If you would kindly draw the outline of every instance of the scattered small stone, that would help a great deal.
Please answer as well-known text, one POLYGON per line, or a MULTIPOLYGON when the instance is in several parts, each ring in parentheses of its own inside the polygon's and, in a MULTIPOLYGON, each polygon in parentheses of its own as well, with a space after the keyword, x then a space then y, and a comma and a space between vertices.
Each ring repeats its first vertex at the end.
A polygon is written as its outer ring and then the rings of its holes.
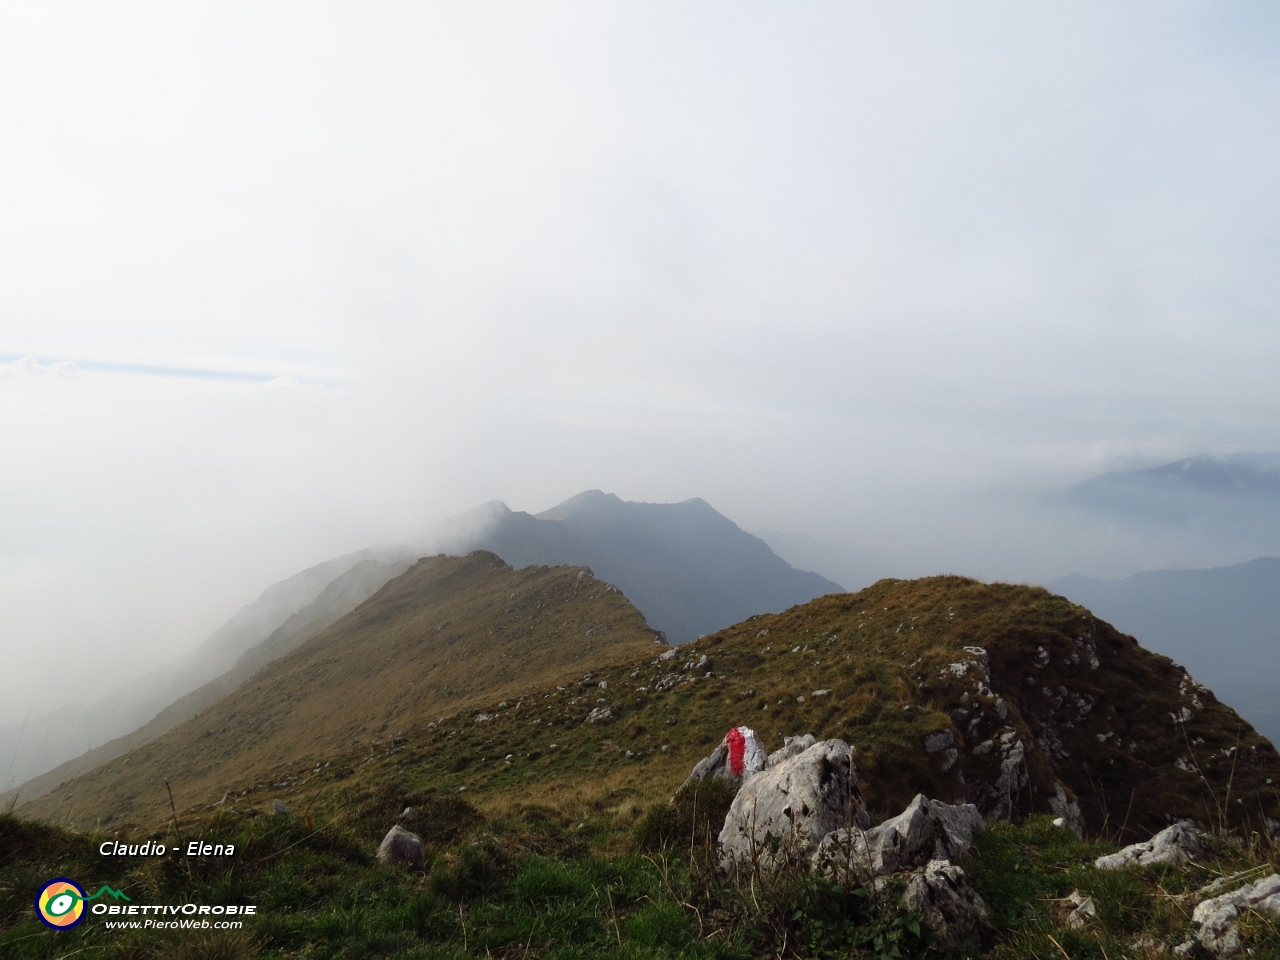
POLYGON ((1078 803, 1075 798, 1069 795, 1065 786, 1060 782, 1056 782, 1054 795, 1047 799, 1047 803, 1051 811, 1058 815, 1053 824, 1062 828, 1070 829, 1079 837, 1083 837, 1083 824, 1081 811, 1078 803))
POLYGON ((1093 900, 1085 896, 1077 890, 1071 893, 1066 899, 1073 907, 1068 914, 1065 921, 1067 928, 1075 930, 1081 929, 1096 921, 1099 917, 1097 906, 1093 900))

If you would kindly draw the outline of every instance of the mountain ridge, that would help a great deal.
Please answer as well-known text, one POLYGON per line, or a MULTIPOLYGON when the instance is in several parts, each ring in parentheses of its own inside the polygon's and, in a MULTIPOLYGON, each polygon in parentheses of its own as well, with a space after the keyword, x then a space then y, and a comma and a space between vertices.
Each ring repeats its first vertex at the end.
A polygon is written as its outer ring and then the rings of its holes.
POLYGON ((589 566, 599 577, 618 586, 645 614, 648 621, 676 644, 710 633, 757 613, 776 612, 829 592, 843 592, 843 587, 815 573, 794 569, 760 538, 747 533, 700 497, 669 504, 632 502, 595 489, 583 492, 537 515, 512 510, 500 501, 491 501, 443 523, 433 543, 447 553, 463 553, 476 549, 492 550, 515 566, 577 564, 589 566))
POLYGON ((280 764, 293 765, 305 757, 331 756, 351 746, 393 736, 396 730, 486 700, 492 693, 572 676, 585 650, 606 664, 626 650, 636 654, 652 648, 656 634, 620 591, 580 567, 528 567, 517 571, 489 551, 476 551, 464 558, 440 556, 420 560, 335 623, 259 669, 232 690, 171 730, 19 807, 24 816, 65 816, 68 822, 109 823, 162 811, 167 800, 158 785, 172 780, 184 794, 249 780, 280 764), (88 821, 79 820, 92 797, 94 813, 88 821))

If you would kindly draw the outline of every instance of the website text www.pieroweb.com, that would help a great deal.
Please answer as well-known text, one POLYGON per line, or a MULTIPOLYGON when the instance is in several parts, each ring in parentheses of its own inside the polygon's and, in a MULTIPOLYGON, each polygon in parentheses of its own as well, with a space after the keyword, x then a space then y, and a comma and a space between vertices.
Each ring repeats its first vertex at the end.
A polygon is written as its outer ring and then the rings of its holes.
POLYGON ((89 919, 99 921, 106 929, 133 930, 238 929, 242 927, 246 918, 256 915, 257 905, 185 903, 174 904, 138 903, 119 890, 104 884, 91 894, 77 882, 68 878, 54 878, 45 884, 37 894, 34 905, 38 916, 48 927, 66 931, 89 919))

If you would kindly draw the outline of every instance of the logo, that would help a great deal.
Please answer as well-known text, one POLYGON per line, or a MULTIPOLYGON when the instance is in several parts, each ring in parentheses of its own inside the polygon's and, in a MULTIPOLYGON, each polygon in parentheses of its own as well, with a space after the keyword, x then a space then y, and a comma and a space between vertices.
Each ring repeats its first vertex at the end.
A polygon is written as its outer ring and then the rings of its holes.
POLYGON ((128 896, 104 884, 93 896, 87 896, 84 889, 76 882, 67 878, 55 878, 44 885, 36 897, 34 905, 39 918, 50 928, 65 930, 76 926, 84 919, 85 903, 107 893, 116 899, 130 900, 128 896))

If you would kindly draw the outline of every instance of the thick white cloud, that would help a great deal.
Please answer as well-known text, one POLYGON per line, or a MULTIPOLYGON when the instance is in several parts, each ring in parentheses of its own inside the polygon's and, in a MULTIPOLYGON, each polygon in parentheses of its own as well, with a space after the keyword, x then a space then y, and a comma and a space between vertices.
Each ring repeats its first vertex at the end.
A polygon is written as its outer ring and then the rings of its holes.
POLYGON ((649 501, 702 496, 743 524, 861 541, 908 573, 944 569, 1021 579, 1236 558, 1189 540, 1142 541, 1064 521, 1039 505, 1039 496, 1092 473, 1208 452, 1279 448, 1277 212, 1278 15, 1267 4, 1055 4, 389 4, 8 4, 0 14, 0 210, 0 643, 0 721, 194 641, 270 581, 340 551, 399 536, 491 497, 536 510, 590 486, 649 501))

